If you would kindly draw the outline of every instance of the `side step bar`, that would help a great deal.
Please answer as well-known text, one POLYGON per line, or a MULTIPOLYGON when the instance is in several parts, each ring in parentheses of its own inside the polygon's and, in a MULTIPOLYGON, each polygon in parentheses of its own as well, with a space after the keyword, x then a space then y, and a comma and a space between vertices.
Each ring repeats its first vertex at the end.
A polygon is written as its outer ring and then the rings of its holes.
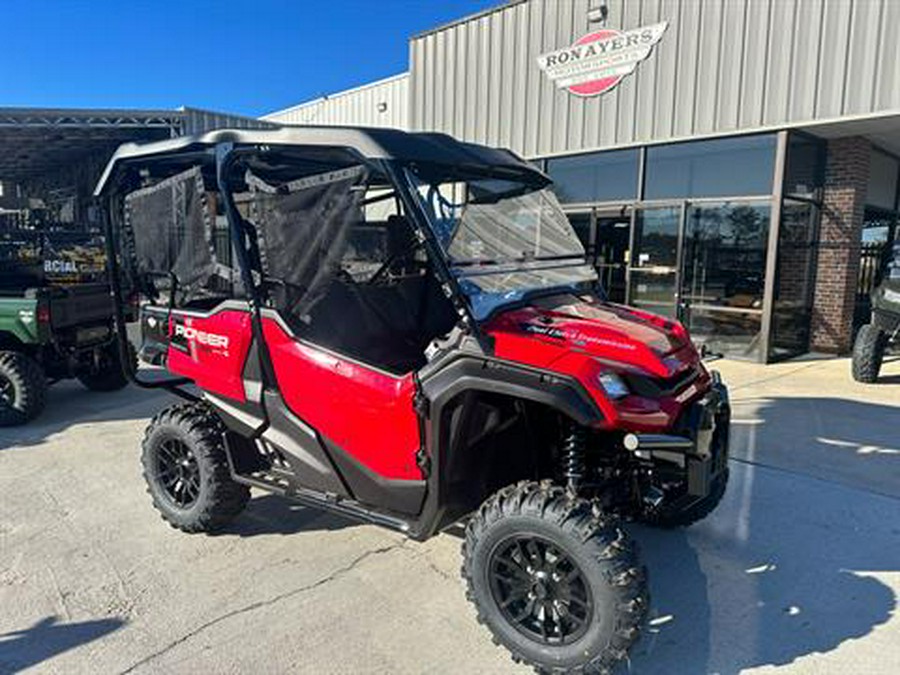
POLYGON ((232 473, 233 480, 251 487, 255 487, 293 499, 308 506, 336 513, 352 519, 372 524, 388 527, 403 533, 408 534, 411 528, 410 523, 399 518, 395 518, 375 511, 366 507, 355 501, 333 495, 318 492, 301 487, 290 486, 286 480, 277 480, 262 472, 249 475, 232 473))

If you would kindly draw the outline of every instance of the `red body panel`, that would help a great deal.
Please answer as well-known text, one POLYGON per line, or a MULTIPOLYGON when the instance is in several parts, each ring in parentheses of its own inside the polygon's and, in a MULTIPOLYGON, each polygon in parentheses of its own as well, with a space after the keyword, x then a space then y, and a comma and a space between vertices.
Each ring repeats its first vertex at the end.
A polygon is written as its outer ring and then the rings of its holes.
POLYGON ((486 325, 485 330, 494 340, 496 357, 571 376, 579 380, 595 400, 604 416, 602 427, 632 431, 659 432, 670 428, 686 405, 708 389, 709 377, 683 327, 676 322, 613 304, 578 300, 549 308, 531 306, 501 314, 486 325), (607 371, 620 373, 629 371, 660 378, 670 378, 690 368, 701 369, 701 377, 674 396, 652 399, 631 395, 613 402, 607 397, 598 380, 600 374, 607 371))
POLYGON ((192 379, 201 389, 242 402, 246 400, 242 377, 243 368, 252 340, 251 323, 249 313, 236 310, 225 310, 206 317, 177 312, 169 320, 169 346, 167 354, 167 367, 170 372, 192 379))
MULTIPOLYGON (((604 414, 599 428, 656 433, 670 429, 687 405, 707 391, 711 381, 683 327, 676 322, 620 306, 572 298, 570 302, 533 305, 500 314, 482 327, 493 340, 495 357, 570 376, 580 381, 604 414), (700 370, 700 376, 670 396, 646 398, 633 394, 611 401, 597 379, 602 372, 633 373, 664 379, 675 377, 689 369, 700 370)), ((263 330, 282 396, 293 413, 370 470, 385 478, 419 480, 423 477, 415 458, 421 444, 419 424, 413 403, 416 387, 413 375, 393 376, 297 339, 274 318, 263 317, 263 330)), ((237 310, 224 310, 207 317, 176 313, 169 324, 168 368, 174 373, 193 379, 204 390, 242 402, 246 399, 241 375, 252 338, 250 314, 237 310)))
POLYGON ((418 418, 413 407, 415 384, 412 374, 396 377, 365 366, 297 340, 285 331, 276 320, 263 318, 264 333, 282 395, 291 411, 365 466, 383 477, 395 479, 422 479, 422 474, 416 462, 416 454, 420 446, 418 418))

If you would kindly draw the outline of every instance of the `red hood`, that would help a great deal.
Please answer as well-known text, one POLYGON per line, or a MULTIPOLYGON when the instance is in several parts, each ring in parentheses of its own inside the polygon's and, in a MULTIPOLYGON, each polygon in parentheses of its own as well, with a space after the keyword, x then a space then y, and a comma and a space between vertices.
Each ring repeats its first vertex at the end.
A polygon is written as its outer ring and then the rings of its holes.
POLYGON ((610 364, 649 372, 659 377, 669 377, 698 361, 699 356, 690 341, 686 331, 678 322, 615 304, 584 300, 573 295, 536 300, 533 305, 504 313, 490 322, 485 330, 496 339, 497 355, 519 361, 525 360, 535 365, 547 367, 568 353, 577 352, 610 364), (524 350, 523 339, 535 347, 546 345, 546 349, 524 350))

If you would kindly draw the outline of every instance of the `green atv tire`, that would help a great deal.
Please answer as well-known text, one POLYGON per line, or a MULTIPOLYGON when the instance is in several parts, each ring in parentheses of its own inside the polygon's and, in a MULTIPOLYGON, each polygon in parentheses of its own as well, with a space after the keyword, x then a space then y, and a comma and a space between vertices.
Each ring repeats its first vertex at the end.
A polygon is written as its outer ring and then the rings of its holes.
POLYGON ((47 385, 45 375, 40 365, 33 359, 23 353, 12 351, 0 351, 0 427, 14 426, 24 424, 33 419, 42 411, 45 405, 47 385))

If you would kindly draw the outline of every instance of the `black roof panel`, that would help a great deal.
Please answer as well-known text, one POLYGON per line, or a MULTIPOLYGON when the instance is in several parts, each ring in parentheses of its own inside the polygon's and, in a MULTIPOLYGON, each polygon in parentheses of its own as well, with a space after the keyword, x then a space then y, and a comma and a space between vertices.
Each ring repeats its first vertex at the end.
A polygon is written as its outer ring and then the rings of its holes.
POLYGON ((523 170, 540 174, 536 168, 509 151, 459 141, 446 134, 401 131, 396 129, 324 126, 286 126, 276 129, 221 129, 196 136, 188 136, 144 144, 128 143, 121 145, 110 160, 95 190, 95 195, 99 196, 107 189, 112 175, 121 164, 140 159, 158 159, 213 147, 223 143, 260 146, 277 145, 340 147, 352 150, 367 159, 399 160, 405 162, 430 162, 447 165, 464 166, 487 166, 523 170))

